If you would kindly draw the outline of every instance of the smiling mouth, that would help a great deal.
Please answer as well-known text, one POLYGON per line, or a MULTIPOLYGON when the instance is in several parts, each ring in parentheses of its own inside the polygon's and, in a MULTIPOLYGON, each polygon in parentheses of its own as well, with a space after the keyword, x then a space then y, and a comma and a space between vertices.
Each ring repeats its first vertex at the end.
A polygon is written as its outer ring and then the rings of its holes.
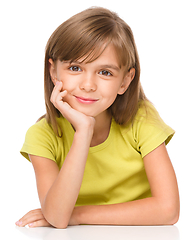
POLYGON ((86 98, 75 96, 75 97, 78 101, 78 102, 86 104, 92 104, 98 101, 98 99, 86 98))

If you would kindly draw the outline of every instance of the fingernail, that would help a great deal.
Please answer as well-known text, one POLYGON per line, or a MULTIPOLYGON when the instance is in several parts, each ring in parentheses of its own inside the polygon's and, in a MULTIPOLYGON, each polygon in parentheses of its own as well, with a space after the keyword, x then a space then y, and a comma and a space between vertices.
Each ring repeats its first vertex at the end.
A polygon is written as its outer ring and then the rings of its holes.
POLYGON ((18 226, 22 225, 22 221, 17 221, 15 224, 18 226))
POLYGON ((57 80, 55 84, 58 85, 60 82, 57 80))
POLYGON ((33 225, 33 223, 28 224, 29 227, 32 227, 33 225))

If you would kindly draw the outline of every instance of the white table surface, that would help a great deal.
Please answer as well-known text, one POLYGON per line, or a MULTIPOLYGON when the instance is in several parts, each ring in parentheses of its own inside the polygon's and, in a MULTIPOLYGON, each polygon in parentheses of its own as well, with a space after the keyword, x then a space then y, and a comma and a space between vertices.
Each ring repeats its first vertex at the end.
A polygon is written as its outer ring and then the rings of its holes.
POLYGON ((8 226, 1 227, 1 234, 5 240, 9 240, 14 239, 19 240, 30 240, 34 239, 43 240, 132 240, 130 239, 137 240, 186 240, 188 239, 195 240, 196 238, 193 227, 179 227, 178 224, 173 226, 96 226, 98 225, 92 226, 88 225, 78 226, 71 226, 66 229, 58 229, 46 227, 36 228, 31 228, 25 227, 21 228, 13 225, 12 226, 8 226))
POLYGON ((117 240, 129 240, 127 239, 141 240, 145 239, 146 240, 178 240, 180 239, 178 227, 174 226, 141 227, 117 226, 91 226, 85 225, 87 226, 73 226, 66 229, 43 228, 37 228, 31 229, 26 227, 22 228, 18 227, 12 227, 8 229, 2 236, 7 236, 3 239, 15 239, 26 240, 30 239, 57 240, 117 240))

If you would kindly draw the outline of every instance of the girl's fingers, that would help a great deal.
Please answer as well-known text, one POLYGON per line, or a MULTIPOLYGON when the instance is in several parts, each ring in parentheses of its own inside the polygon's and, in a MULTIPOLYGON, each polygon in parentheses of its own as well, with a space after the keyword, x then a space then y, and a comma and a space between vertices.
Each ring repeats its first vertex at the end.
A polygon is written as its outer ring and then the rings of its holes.
POLYGON ((31 228, 38 227, 47 227, 52 226, 44 219, 40 220, 39 220, 35 222, 29 224, 27 225, 31 228))
MULTIPOLYGON (((65 90, 62 90, 62 83, 61 81, 57 81, 52 93, 51 96, 50 100, 53 104, 61 113, 65 118, 69 118, 70 114, 71 112, 72 114, 72 109, 68 103, 64 101, 63 102, 63 98, 69 93, 65 90)), ((69 122, 69 119, 68 120, 69 122)))
POLYGON ((55 86, 52 92, 50 100, 53 104, 56 102, 56 99, 60 92, 61 92, 62 86, 62 82, 61 81, 57 81, 55 86))
POLYGON ((26 225, 34 222, 37 221, 45 219, 41 211, 41 209, 35 209, 37 210, 33 210, 24 215, 20 220, 16 222, 16 225, 22 227, 26 226, 26 225))
POLYGON ((31 223, 42 219, 42 218, 35 215, 33 216, 31 216, 27 218, 23 218, 17 222, 16 223, 17 226, 23 227, 31 223))
POLYGON ((57 86, 56 84, 55 86, 51 95, 51 96, 50 100, 57 109, 61 112, 64 109, 60 109, 62 108, 64 103, 63 98, 67 95, 67 91, 65 90, 61 91, 62 89, 62 82, 58 82, 57 86))
POLYGON ((57 105, 59 102, 63 102, 63 98, 67 95, 67 91, 65 90, 61 92, 57 95, 56 100, 57 105))

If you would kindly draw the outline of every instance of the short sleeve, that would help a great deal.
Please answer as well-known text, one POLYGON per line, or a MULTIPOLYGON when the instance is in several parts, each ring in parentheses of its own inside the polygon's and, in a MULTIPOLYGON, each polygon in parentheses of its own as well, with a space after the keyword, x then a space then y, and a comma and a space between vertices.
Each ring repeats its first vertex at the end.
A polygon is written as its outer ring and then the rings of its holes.
POLYGON ((41 121, 35 124, 29 128, 27 132, 25 137, 25 141, 20 152, 24 157, 30 161, 28 154, 34 155, 47 158, 52 160, 56 162, 55 158, 54 139, 54 135, 49 125, 47 124, 45 119, 42 119, 41 121))
POLYGON ((137 151, 141 153, 142 157, 146 156, 149 153, 155 149, 160 145, 165 142, 166 146, 167 145, 173 136, 175 132, 172 128, 167 125, 161 118, 154 106, 149 103, 147 105, 138 111, 136 119, 133 126, 135 142, 136 142, 137 151))

